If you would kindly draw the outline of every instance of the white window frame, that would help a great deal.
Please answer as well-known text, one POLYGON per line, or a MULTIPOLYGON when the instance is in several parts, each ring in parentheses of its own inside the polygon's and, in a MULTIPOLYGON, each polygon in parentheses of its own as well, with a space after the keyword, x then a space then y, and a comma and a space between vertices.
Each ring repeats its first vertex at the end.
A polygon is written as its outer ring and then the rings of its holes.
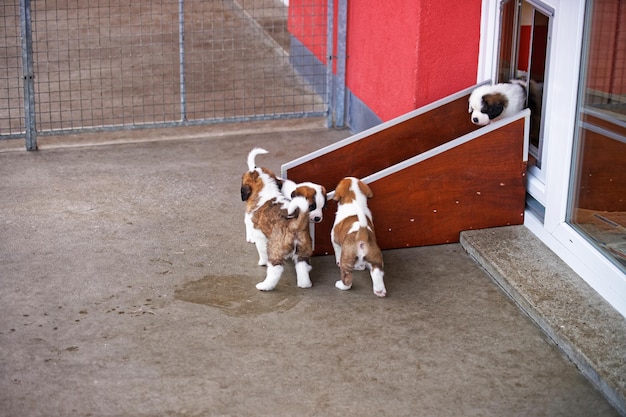
MULTIPOLYGON (((541 219, 527 209, 525 216, 525 225, 621 314, 626 318, 626 275, 615 265, 566 222, 567 209, 579 82, 579 74, 583 37, 585 0, 541 0, 546 5, 553 9, 552 25, 548 67, 546 75, 548 81, 544 95, 546 106, 544 110, 544 141, 542 170, 529 169, 527 191, 545 207, 545 217, 541 219)), ((483 0, 482 7, 480 49, 477 82, 495 78, 496 73, 499 26, 499 0, 483 0)))

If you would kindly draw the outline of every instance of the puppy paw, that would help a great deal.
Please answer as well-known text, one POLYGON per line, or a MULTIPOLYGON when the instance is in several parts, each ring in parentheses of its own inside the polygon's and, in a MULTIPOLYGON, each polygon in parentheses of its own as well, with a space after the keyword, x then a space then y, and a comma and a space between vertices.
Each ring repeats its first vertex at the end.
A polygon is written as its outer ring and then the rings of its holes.
POLYGON ((300 288, 308 288, 312 287, 312 283, 310 279, 309 273, 312 269, 311 265, 305 262, 297 262, 295 266, 296 271, 297 275, 297 286, 300 288))
POLYGON ((302 280, 298 280, 297 286, 300 288, 310 288, 312 287, 312 283, 309 279, 308 281, 302 280))
POLYGON ((263 281, 255 285, 258 290, 265 291, 270 291, 274 289, 274 286, 263 281))
POLYGON ((342 281, 341 280, 337 280, 339 281, 336 281, 335 285, 338 289, 343 290, 349 290, 351 287, 351 285, 348 286, 344 285, 342 281))
POLYGON ((371 271, 371 275, 373 287, 373 291, 375 295, 382 298, 386 296, 386 289, 384 283, 384 273, 381 269, 377 268, 373 268, 371 271))
POLYGON ((258 265, 261 266, 267 266, 267 260, 260 259, 258 262, 258 265))

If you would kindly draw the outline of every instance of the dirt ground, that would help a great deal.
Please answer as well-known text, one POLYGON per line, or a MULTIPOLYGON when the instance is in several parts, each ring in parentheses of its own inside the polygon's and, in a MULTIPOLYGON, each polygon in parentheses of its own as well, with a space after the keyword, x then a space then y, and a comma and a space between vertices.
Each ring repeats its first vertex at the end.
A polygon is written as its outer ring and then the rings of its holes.
MULTIPOLYGON (((261 126, 246 133, 213 136, 176 130, 177 138, 165 138, 162 132, 146 131, 127 133, 136 143, 67 147, 42 143, 39 152, 0 151, 0 157, 0 416, 554 416, 617 416, 616 411, 463 250, 458 244, 385 251, 387 299, 375 297, 367 273, 356 274, 354 288, 343 293, 333 286, 339 275, 332 256, 314 257, 311 289, 297 289, 293 267, 288 267, 275 292, 258 292, 254 285, 265 277, 265 269, 258 266, 254 246, 246 244, 239 187, 248 151, 258 145, 271 151, 256 161, 278 172, 281 164, 350 135, 347 131, 265 129, 261 126)), ((333 221, 333 213, 326 213, 326 221, 333 221)))

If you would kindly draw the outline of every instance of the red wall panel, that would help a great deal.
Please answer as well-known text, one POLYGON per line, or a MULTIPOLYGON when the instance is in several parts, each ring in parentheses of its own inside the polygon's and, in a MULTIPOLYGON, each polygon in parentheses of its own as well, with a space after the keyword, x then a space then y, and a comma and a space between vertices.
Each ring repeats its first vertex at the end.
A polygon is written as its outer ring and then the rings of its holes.
POLYGON ((295 37, 312 52, 319 61, 325 64, 326 60, 327 4, 328 0, 290 0, 288 12, 288 29, 291 35, 295 37))
POLYGON ((367 7, 351 6, 348 13, 347 66, 346 83, 351 92, 361 99, 384 122, 413 108, 416 78, 416 44, 419 28, 418 22, 419 2, 402 0, 389 0, 384 2, 371 2, 367 7))
POLYGON ((364 8, 352 1, 348 17, 348 40, 347 87, 384 121, 388 120, 474 84, 476 79, 480 34, 481 0, 469 0, 464 2, 427 0, 416 1, 398 0, 389 0, 385 2, 370 3, 364 8))
MULTIPOLYGON (((383 121, 386 121, 472 85, 476 80, 480 35, 481 0, 468 0, 461 2, 454 0, 388 0, 383 2, 348 2, 346 83, 349 90, 383 121)), ((291 0, 289 8, 289 31, 308 48, 322 63, 326 62, 325 49, 319 41, 320 35, 325 37, 326 24, 324 16, 327 0, 291 0)))
POLYGON ((452 1, 422 0, 420 3, 421 9, 419 21, 420 29, 417 45, 416 86, 414 108, 419 107, 475 84, 477 72, 480 36, 481 0, 452 1))

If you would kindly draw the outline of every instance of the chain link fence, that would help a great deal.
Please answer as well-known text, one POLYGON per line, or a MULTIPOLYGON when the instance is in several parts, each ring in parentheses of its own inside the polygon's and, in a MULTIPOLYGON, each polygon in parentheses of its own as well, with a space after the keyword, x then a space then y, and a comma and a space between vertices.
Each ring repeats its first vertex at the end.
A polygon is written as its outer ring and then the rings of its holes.
MULTIPOLYGON (((114 0, 10 0, 0 6, 0 139, 23 137, 32 122, 38 134, 59 134, 77 131, 210 123, 327 115, 326 77, 306 75, 318 72, 321 62, 310 59, 311 53, 298 42, 288 29, 290 17, 310 12, 304 1, 290 6, 278 0, 160 0, 133 2, 114 0)), ((296 19, 299 24, 325 24, 325 15, 314 19, 296 19)), ((326 48, 326 36, 308 37, 308 43, 319 42, 318 48, 326 48)), ((325 33, 325 27, 300 28, 296 32, 325 33)))

